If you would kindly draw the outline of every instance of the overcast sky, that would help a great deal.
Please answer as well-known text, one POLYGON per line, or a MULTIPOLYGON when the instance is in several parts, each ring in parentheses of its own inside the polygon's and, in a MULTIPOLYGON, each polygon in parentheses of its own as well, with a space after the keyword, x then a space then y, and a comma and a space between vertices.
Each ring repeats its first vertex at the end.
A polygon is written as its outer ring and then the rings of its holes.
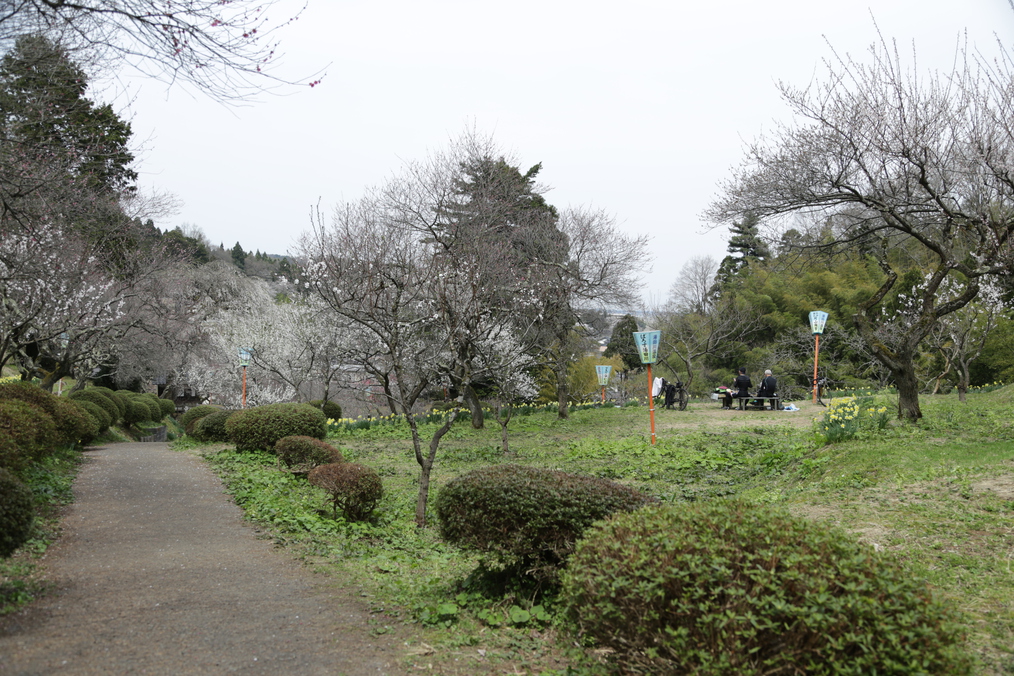
POLYGON ((250 107, 230 107, 154 82, 130 81, 137 97, 124 115, 132 120, 136 140, 143 143, 138 165, 141 187, 171 191, 184 203, 179 213, 156 223, 163 229, 186 224, 199 227, 213 243, 279 254, 292 251, 300 233, 308 229, 310 207, 319 201, 326 210, 399 172, 405 161, 423 158, 472 126, 514 154, 524 169, 540 161, 548 200, 559 208, 588 204, 612 213, 625 231, 652 236, 653 270, 646 278, 645 297, 661 299, 685 262, 693 256, 725 256, 727 229, 709 229, 699 216, 742 155, 743 145, 788 115, 775 87, 779 80, 803 86, 822 72, 821 62, 835 51, 861 57, 880 32, 909 54, 914 42, 921 68, 947 68, 962 36, 985 53, 996 54, 996 36, 1014 47, 1014 13, 1007 0, 900 0, 816 2, 812 0, 697 2, 552 0, 503 2, 392 0, 312 0, 300 19, 283 33, 284 73, 297 77, 327 67, 323 84, 285 96, 264 96, 250 107))

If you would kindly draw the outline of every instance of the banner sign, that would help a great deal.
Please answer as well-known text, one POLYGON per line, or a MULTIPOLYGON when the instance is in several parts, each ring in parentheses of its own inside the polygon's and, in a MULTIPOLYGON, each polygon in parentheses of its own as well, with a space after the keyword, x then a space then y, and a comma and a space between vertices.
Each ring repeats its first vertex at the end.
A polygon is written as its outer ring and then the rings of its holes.
POLYGON ((809 318, 812 334, 817 335, 823 333, 829 314, 827 312, 819 311, 813 311, 809 313, 809 318))
POLYGON ((607 386, 608 384, 612 367, 611 365, 597 365, 595 366, 597 374, 599 385, 603 387, 607 386))
POLYGON ((645 331, 643 332, 634 332, 633 336, 635 344, 638 350, 642 364, 652 364, 656 362, 661 336, 661 331, 645 331))

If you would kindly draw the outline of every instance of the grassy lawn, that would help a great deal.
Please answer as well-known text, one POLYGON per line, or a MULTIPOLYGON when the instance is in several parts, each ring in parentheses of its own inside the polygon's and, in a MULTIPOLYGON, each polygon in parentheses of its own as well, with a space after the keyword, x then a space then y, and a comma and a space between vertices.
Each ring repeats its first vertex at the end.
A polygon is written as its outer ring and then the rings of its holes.
MULTIPOLYGON (((973 393, 966 404, 949 395, 923 398, 924 421, 915 426, 892 421, 886 429, 827 446, 813 425, 827 411, 805 401, 798 412, 722 411, 714 402, 692 402, 686 412, 656 410, 658 445, 649 444, 648 412, 643 408, 578 409, 564 422, 548 412, 519 417, 510 425, 510 455, 503 454, 495 421, 476 431, 464 420, 443 439, 434 471, 430 502, 449 479, 476 468, 506 461, 602 476, 634 485, 670 503, 739 494, 758 501, 782 503, 797 514, 846 529, 863 541, 902 559, 911 571, 953 602, 968 618, 970 648, 978 657, 980 674, 1014 674, 1014 576, 1014 392, 973 393)), ((351 460, 371 466, 384 478, 385 496, 371 523, 332 521, 318 490, 276 468, 271 455, 237 453, 218 447, 188 447, 210 459, 250 518, 263 524, 275 541, 339 584, 358 584, 374 611, 375 631, 404 637, 406 666, 448 674, 568 674, 568 645, 555 631, 552 595, 535 598, 522 589, 499 595, 485 594, 470 577, 477 559, 441 542, 434 526, 419 531, 413 521, 419 479, 406 426, 395 423, 364 430, 336 431, 330 439, 351 460)))

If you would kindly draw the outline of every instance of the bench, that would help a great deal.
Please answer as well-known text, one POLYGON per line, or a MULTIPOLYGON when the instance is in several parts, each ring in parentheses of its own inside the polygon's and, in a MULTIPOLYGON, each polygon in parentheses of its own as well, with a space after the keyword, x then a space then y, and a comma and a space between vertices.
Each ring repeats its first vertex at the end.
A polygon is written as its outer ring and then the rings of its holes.
POLYGON ((778 396, 752 396, 750 397, 738 398, 734 400, 739 402, 738 407, 739 410, 745 410, 752 408, 762 410, 766 410, 769 403, 772 410, 781 410, 781 398, 778 396))

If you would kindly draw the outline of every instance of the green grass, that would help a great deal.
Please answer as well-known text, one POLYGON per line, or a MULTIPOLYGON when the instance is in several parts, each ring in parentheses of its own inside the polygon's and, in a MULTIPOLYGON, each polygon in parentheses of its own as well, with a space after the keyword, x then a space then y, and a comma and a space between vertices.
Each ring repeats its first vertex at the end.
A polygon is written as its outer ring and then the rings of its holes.
MULTIPOLYGON (((751 417, 706 418, 703 407, 660 415, 659 444, 648 443, 644 408, 587 408, 562 421, 546 411, 517 418, 511 425, 511 456, 503 456, 495 422, 477 431, 465 419, 444 438, 433 474, 431 500, 448 480, 474 468, 507 461, 611 478, 640 488, 669 503, 738 494, 759 501, 778 502, 816 521, 843 526, 867 543, 901 558, 909 569, 965 613, 980 674, 1014 674, 1014 575, 1014 395, 1007 390, 971 395, 966 405, 953 396, 923 397, 924 421, 915 426, 892 421, 885 429, 827 446, 815 425, 790 423, 778 414, 751 417), (736 427, 717 427, 718 421, 749 421, 736 427)), ((330 437, 348 459, 374 468, 384 480, 385 497, 369 524, 331 520, 322 494, 299 478, 277 471, 272 456, 210 449, 207 455, 249 516, 268 527, 276 542, 337 581, 355 580, 374 608, 375 632, 407 632, 411 649, 407 665, 449 674, 494 673, 564 674, 568 668, 567 647, 556 637, 553 599, 518 587, 498 596, 485 593, 474 581, 476 559, 441 542, 434 527, 418 530, 413 522, 419 475, 406 425, 390 423, 369 428, 345 426, 330 437)), ((423 427, 426 439, 435 423, 423 427)))

